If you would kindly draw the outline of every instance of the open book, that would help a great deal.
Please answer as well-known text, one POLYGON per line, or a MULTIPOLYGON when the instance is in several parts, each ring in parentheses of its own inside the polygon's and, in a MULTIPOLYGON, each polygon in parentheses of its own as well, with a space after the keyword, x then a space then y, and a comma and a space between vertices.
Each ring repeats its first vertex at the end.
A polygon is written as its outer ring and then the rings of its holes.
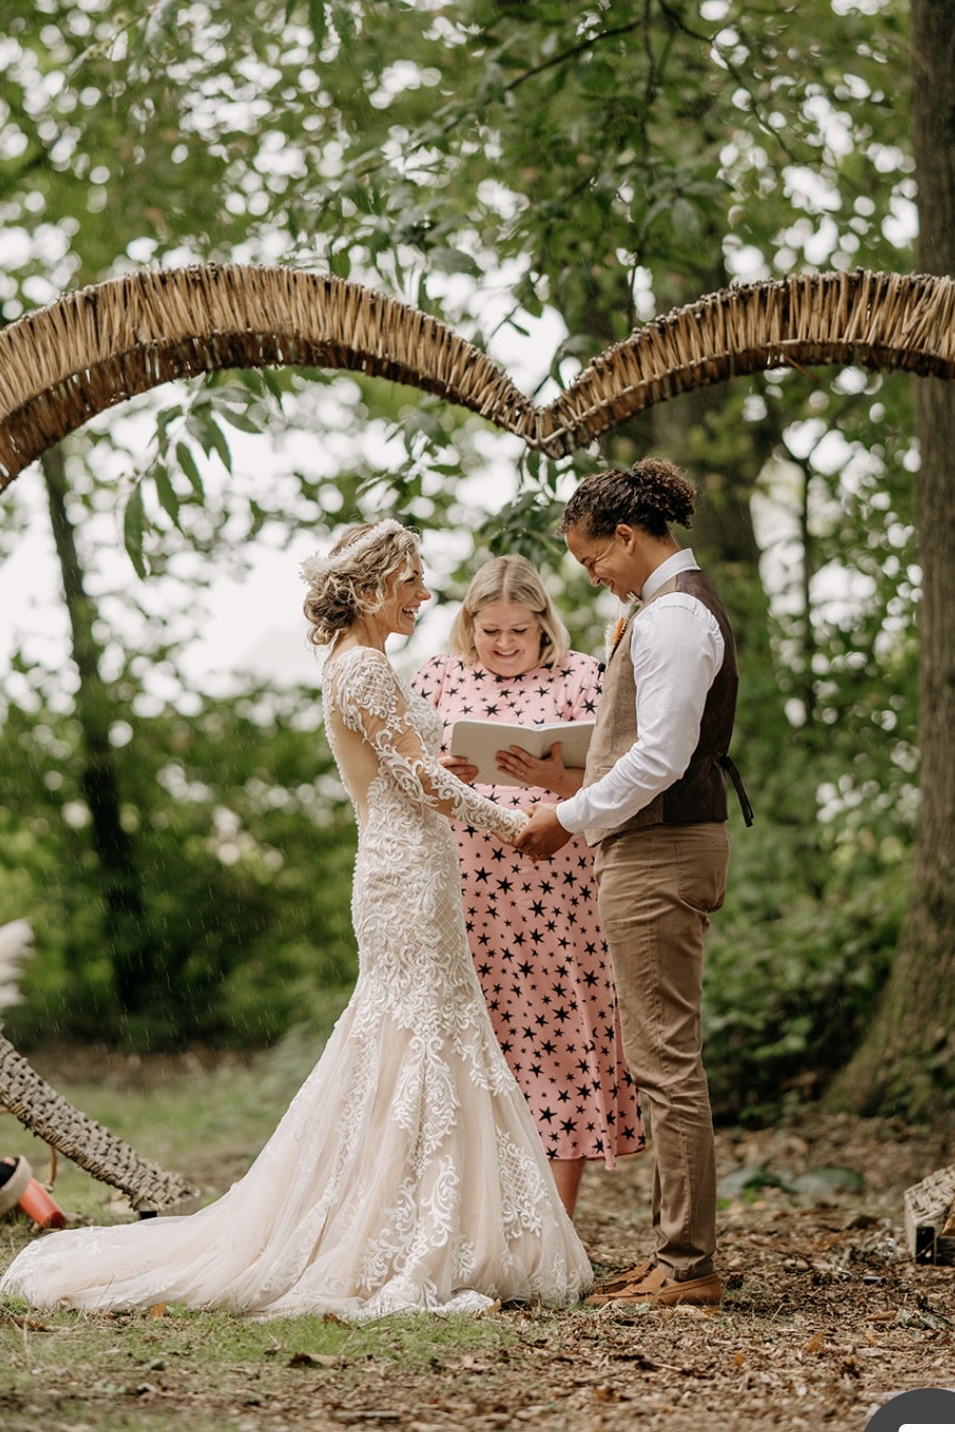
POLYGON ((451 733, 450 754, 466 759, 478 768, 476 780, 481 783, 527 785, 497 770, 496 752, 517 744, 539 759, 546 757, 556 740, 562 743, 562 757, 565 767, 581 768, 585 765, 587 752, 595 723, 591 720, 556 722, 530 726, 471 719, 461 719, 454 722, 451 733))

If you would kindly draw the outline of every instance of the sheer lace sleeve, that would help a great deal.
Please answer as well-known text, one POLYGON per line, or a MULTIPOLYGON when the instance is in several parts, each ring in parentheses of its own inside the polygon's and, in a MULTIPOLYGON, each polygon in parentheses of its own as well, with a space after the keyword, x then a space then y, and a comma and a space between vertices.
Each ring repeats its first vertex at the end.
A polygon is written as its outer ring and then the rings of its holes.
POLYGON ((358 659, 337 662, 329 684, 331 700, 346 728, 364 738, 407 798, 422 811, 427 809, 489 832, 509 842, 514 840, 528 820, 520 810, 504 809, 455 778, 424 746, 396 674, 385 656, 367 648, 358 659))

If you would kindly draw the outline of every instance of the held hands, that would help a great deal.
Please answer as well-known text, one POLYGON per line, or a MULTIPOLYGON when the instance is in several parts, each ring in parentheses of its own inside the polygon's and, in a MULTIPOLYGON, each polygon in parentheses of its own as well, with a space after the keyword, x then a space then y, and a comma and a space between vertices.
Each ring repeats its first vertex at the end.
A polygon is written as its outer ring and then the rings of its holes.
POLYGON ((516 850, 534 861, 549 858, 567 842, 571 839, 571 833, 564 828, 557 819, 554 805, 540 804, 525 809, 531 818, 515 843, 516 850))
MULTIPOLYGON (((503 844, 512 846, 521 854, 533 860, 549 858, 571 838, 571 834, 562 827, 554 814, 554 806, 539 804, 523 808, 524 823, 519 833, 511 839, 500 837, 503 844)), ((499 765, 504 757, 509 758, 507 773, 513 777, 516 770, 564 769, 560 757, 560 743, 555 743, 546 759, 539 760, 517 746, 497 754, 499 765)), ((460 780, 472 784, 477 774, 477 767, 460 757, 443 756, 439 758, 442 765, 460 780)), ((531 773, 522 778, 532 784, 544 786, 545 782, 531 773)), ((575 781, 569 795, 579 787, 579 781, 575 781)), ((575 771, 568 774, 573 778, 581 773, 575 771)))

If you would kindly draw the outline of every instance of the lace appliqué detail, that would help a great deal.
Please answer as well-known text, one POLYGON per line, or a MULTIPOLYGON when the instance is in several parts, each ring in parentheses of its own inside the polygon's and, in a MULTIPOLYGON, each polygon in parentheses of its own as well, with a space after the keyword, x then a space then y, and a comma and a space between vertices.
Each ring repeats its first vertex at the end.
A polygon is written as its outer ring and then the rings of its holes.
POLYGON ((590 1284, 590 1263, 560 1204, 531 1115, 496 1043, 465 938, 457 854, 448 815, 512 840, 527 819, 520 811, 503 809, 454 779, 438 761, 442 720, 428 703, 405 687, 380 653, 353 649, 333 658, 326 686, 326 720, 335 757, 361 817, 351 905, 359 950, 359 981, 320 1059, 250 1171, 217 1202, 191 1216, 54 1234, 26 1248, 9 1269, 2 1286, 41 1307, 136 1308, 160 1302, 225 1307, 261 1318, 310 1313, 364 1320, 399 1311, 465 1312, 485 1309, 494 1298, 572 1301, 590 1284))

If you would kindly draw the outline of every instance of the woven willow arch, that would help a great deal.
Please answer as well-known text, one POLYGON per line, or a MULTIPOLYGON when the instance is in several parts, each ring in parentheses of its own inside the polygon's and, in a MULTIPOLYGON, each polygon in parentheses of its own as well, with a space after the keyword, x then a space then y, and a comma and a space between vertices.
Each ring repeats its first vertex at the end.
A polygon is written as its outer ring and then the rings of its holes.
MULTIPOLYGON (((791 365, 849 364, 948 379, 955 376, 955 282, 945 278, 867 272, 802 276, 722 290, 653 322, 598 356, 558 398, 543 407, 533 404, 492 360, 438 321, 394 299, 351 282, 291 269, 212 265, 135 273, 66 296, 0 331, 0 491, 47 449, 101 411, 170 380, 222 369, 289 365, 357 371, 409 384, 473 411, 551 457, 571 453, 660 401, 731 377, 791 365)), ((178 1175, 166 1173, 67 1103, 0 1036, 0 1106, 97 1177, 126 1191, 140 1210, 166 1208, 193 1192, 178 1175)))
POLYGON ((356 371, 400 381, 464 406, 551 456, 565 455, 613 429, 638 412, 686 391, 757 371, 793 365, 850 364, 949 379, 955 376, 955 284, 950 278, 861 271, 796 277, 721 290, 649 324, 596 358, 558 398, 543 407, 533 404, 492 360, 437 320, 392 298, 349 281, 292 269, 210 264, 186 269, 141 271, 72 293, 0 331, 0 491, 37 456, 97 413, 172 379, 220 369, 294 365, 356 371))
POLYGON ((96 1178, 121 1190, 129 1197, 133 1209, 141 1214, 163 1211, 199 1197, 198 1191, 177 1174, 166 1171, 150 1160, 139 1155, 123 1140, 73 1106, 36 1072, 5 1037, 0 1034, 0 1109, 14 1114, 26 1128, 96 1178))

